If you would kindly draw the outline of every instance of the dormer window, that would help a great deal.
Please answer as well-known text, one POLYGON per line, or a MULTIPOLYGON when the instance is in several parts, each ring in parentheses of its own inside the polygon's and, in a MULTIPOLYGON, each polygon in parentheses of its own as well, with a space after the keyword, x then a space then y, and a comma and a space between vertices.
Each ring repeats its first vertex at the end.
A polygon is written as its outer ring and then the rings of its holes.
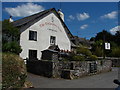
POLYGON ((29 40, 37 41, 37 31, 29 31, 29 40))

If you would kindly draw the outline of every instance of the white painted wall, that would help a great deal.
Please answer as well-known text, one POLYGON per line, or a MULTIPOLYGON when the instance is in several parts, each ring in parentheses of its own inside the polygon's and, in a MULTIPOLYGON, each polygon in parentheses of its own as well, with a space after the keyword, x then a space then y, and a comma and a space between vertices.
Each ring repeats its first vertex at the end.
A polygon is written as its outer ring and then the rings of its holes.
POLYGON ((20 56, 24 59, 28 58, 29 57, 28 53, 29 55, 29 49, 36 50, 37 50, 37 58, 40 59, 41 59, 41 55, 42 53, 40 52, 46 49, 50 46, 50 36, 56 36, 56 45, 58 45, 60 49, 67 50, 69 50, 70 52, 71 48, 71 44, 69 39, 60 21, 54 14, 55 13, 52 13, 50 14, 37 22, 31 26, 21 33, 20 40, 20 44, 22 49, 22 53, 21 51, 20 56), (36 31, 37 31, 37 41, 35 41, 29 40, 29 30, 36 31), (52 29, 56 31, 52 31, 48 29, 52 29), (54 25, 48 25, 48 23, 52 24, 54 25), (41 25, 44 24, 44 26, 41 25), (53 20, 52 18, 53 16, 53 20))

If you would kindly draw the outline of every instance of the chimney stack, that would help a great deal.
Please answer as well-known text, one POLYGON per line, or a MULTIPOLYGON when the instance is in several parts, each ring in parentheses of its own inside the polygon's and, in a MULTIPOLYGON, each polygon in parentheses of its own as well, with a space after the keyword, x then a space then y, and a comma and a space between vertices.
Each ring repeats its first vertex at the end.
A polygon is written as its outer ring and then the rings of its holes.
POLYGON ((13 22, 12 16, 10 16, 9 21, 9 22, 13 22))

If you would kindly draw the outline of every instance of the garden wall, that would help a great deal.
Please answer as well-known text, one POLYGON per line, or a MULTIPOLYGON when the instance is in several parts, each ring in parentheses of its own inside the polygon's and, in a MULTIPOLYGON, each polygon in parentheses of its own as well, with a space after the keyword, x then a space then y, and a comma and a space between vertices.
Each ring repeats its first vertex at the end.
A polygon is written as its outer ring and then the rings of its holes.
POLYGON ((53 62, 49 61, 33 60, 27 60, 27 65, 26 63, 27 69, 27 71, 35 74, 44 76, 48 77, 52 77, 53 73, 52 75, 53 67, 53 62))
POLYGON ((68 61, 63 62, 61 61, 57 62, 53 62, 53 76, 56 77, 60 77, 68 79, 72 79, 81 77, 89 75, 96 74, 104 72, 107 72, 111 70, 112 63, 111 60, 107 60, 105 61, 70 61, 72 62, 68 61))
POLYGON ((112 59, 112 66, 116 67, 120 67, 120 58, 116 59, 112 59))
POLYGON ((47 61, 43 60, 45 61, 40 60, 30 61, 28 59, 27 63, 27 67, 28 71, 36 74, 45 76, 50 77, 60 78, 71 79, 78 78, 88 75, 96 74, 104 72, 107 72, 111 70, 112 63, 111 60, 107 60, 101 61, 102 60, 94 61, 47 61))

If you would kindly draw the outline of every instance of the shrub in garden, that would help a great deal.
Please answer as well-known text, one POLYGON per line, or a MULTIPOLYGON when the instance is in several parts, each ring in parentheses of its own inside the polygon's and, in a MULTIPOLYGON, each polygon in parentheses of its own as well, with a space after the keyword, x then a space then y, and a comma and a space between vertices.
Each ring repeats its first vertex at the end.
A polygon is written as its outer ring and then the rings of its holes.
POLYGON ((69 61, 69 58, 62 58, 61 62, 62 60, 64 62, 65 61, 69 61))
POLYGON ((97 60, 99 58, 95 55, 91 55, 89 58, 91 59, 89 60, 97 60))
POLYGON ((2 87, 3 89, 8 88, 19 88, 23 87, 25 81, 27 76, 26 67, 24 61, 17 55, 5 53, 3 53, 2 58, 2 70, 3 68, 2 75, 2 87))
POLYGON ((87 48, 83 47, 79 47, 77 50, 78 55, 79 54, 82 54, 86 56, 88 56, 92 55, 91 51, 87 48))
POLYGON ((112 51, 109 56, 116 57, 120 57, 120 47, 114 47, 113 49, 112 47, 112 51))
POLYGON ((96 47, 95 51, 92 53, 99 57, 103 56, 103 49, 100 47, 96 47))
POLYGON ((85 59, 85 57, 80 55, 76 55, 72 57, 72 60, 75 61, 84 61, 85 59))

